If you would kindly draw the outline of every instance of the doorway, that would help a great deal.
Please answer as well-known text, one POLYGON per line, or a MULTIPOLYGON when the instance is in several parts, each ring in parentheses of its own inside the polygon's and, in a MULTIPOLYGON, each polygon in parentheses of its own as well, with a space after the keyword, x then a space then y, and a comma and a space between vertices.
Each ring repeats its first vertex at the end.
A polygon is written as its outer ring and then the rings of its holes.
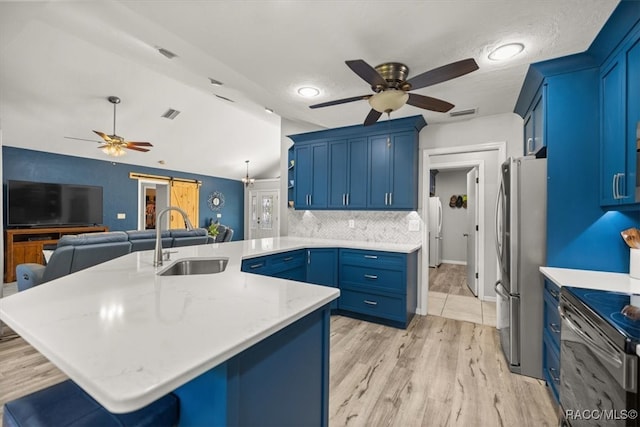
MULTIPOLYGON (((465 242, 470 254, 466 262, 475 264, 478 278, 472 270, 468 273, 473 274, 473 281, 469 281, 466 268, 462 272, 466 292, 477 291, 477 298, 473 297, 481 314, 483 304, 488 303, 493 305, 495 301, 495 292, 492 285, 498 274, 493 238, 495 225, 493 219, 493 201, 497 194, 499 166, 504 160, 506 152, 506 142, 498 142, 448 148, 428 149, 423 152, 422 188, 430 189, 430 170, 465 169, 464 181, 468 183, 476 178, 474 174, 466 176, 473 168, 478 167, 478 186, 467 190, 467 203, 469 203, 469 195, 476 196, 478 230, 465 228, 465 242), (471 290, 466 287, 466 282, 473 283, 471 290), (475 246, 475 257, 471 252, 475 246)), ((424 262, 421 271, 421 282, 419 298, 420 314, 437 314, 443 310, 442 301, 432 300, 429 294, 430 277, 435 270, 428 268, 428 263, 424 262)), ((429 191, 425 191, 423 195, 422 206, 428 206, 429 191)), ((423 222, 429 224, 429 210, 423 209, 423 222)), ((423 243, 428 241, 428 230, 425 226, 423 233, 423 243)), ((457 307, 459 312, 468 312, 468 307, 457 307)), ((443 205, 448 207, 450 199, 442 200, 443 205)), ((429 251, 423 251, 426 255, 429 251)))
MULTIPOLYGON (((138 200, 139 204, 138 213, 138 230, 156 229, 156 213, 161 210, 169 206, 169 186, 166 182, 138 179, 138 200)), ((168 222, 163 227, 168 228, 168 222)))
POLYGON ((249 190, 249 239, 256 239, 276 237, 279 236, 279 222, 280 218, 279 211, 279 190, 249 190))

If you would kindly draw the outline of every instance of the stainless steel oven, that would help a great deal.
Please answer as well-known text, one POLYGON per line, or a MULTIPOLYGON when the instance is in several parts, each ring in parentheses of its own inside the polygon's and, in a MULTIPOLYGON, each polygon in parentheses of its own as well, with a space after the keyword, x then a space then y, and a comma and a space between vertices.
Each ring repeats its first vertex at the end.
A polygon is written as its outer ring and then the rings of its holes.
MULTIPOLYGON (((586 292, 579 298, 568 288, 562 288, 558 310, 562 320, 560 347, 560 370, 561 374, 560 399, 565 425, 578 426, 638 426, 638 357, 635 353, 635 347, 626 335, 611 324, 606 317, 600 315, 587 304, 592 292, 586 292)), ((605 306, 597 311, 610 310, 612 314, 620 313, 618 305, 605 306)))

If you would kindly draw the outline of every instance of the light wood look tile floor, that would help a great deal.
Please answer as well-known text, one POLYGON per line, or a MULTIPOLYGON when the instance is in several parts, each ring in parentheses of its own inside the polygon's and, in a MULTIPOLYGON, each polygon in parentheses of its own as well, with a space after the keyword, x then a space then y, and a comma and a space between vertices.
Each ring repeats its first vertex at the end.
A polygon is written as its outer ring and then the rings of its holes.
MULTIPOLYGON (((415 316, 407 331, 340 316, 331 316, 330 385, 330 427, 385 426, 548 426, 557 425, 557 416, 544 382, 510 373, 499 348, 499 338, 495 328, 474 323, 434 316, 415 316)), ((5 328, 5 338, 0 341, 0 421, 5 402, 56 383, 66 378, 63 374, 21 338, 5 328)))
POLYGON ((429 275, 428 314, 438 316, 496 327, 496 302, 482 301, 475 297, 467 286, 466 265, 442 264, 437 268, 430 268, 429 275))

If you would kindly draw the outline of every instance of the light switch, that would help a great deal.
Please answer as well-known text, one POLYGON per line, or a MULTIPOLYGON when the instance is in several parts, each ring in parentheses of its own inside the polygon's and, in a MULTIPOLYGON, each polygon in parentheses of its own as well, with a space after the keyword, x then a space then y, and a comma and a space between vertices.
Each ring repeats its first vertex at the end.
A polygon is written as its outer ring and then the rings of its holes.
POLYGON ((126 219, 126 214, 124 213, 117 213, 117 219, 126 219))
POLYGON ((413 220, 409 220, 408 225, 408 230, 411 231, 419 231, 420 229, 420 221, 416 219, 411 219, 413 220))

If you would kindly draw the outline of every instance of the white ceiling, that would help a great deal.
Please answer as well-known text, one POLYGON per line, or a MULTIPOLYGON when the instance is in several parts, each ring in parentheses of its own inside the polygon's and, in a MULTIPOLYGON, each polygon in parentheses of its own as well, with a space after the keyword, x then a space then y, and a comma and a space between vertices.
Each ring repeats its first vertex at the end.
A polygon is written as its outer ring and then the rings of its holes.
MULTIPOLYGON (((63 136, 93 139, 92 129, 112 133, 112 105, 105 100, 108 95, 119 96, 117 132, 128 140, 149 141, 155 145, 150 153, 131 152, 116 161, 237 179, 245 174, 245 159, 250 159, 250 175, 265 178, 279 176, 280 117, 324 127, 335 127, 362 123, 370 108, 366 100, 311 111, 310 104, 372 93, 368 85, 343 64, 347 59, 363 59, 373 66, 386 62, 401 62, 410 67, 410 77, 457 60, 473 57, 481 68, 468 75, 414 92, 447 100, 456 105, 455 110, 478 108, 477 117, 513 111, 528 64, 586 50, 619 0, 545 0, 299 1, 160 1, 44 1, 16 2, 0 0, 0 121, 5 145, 100 159, 106 158, 92 143, 67 139, 63 136), (486 56, 494 47, 507 42, 524 42, 526 51, 511 61, 502 63, 490 62, 486 56), (304 84, 318 87, 322 93, 312 100, 300 98, 295 91, 304 84), (160 117, 169 107, 183 112, 172 122, 160 117), (156 51, 160 46, 179 55, 170 61, 156 51), (209 76, 224 83, 223 87, 212 87, 209 76), (232 99, 233 103, 214 97, 214 93, 232 99), (276 114, 265 114, 264 106, 274 109, 276 114)), ((428 124, 454 120, 447 115, 406 106, 392 114, 392 118, 423 114, 428 124)))

